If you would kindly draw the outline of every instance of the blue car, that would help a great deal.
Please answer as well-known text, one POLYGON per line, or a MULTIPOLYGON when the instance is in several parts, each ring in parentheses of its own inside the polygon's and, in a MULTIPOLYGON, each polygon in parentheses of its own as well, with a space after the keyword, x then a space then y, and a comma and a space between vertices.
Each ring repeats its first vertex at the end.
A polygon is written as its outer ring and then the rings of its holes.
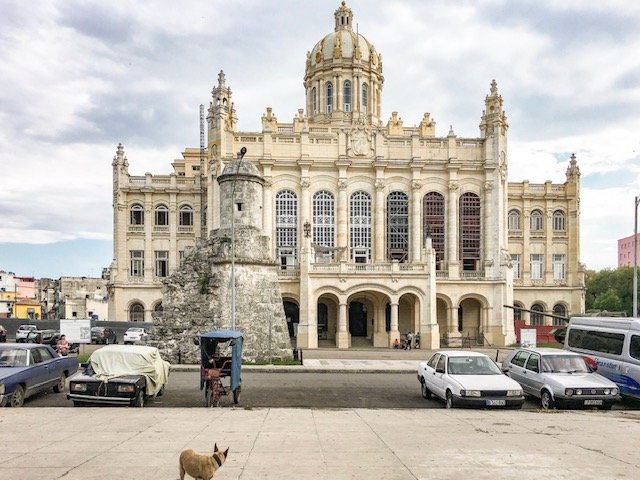
POLYGON ((64 391, 66 378, 78 370, 78 360, 74 357, 60 357, 53 348, 47 345, 20 343, 2 343, 0 347, 0 406, 10 405, 14 407, 21 407, 27 397, 51 388, 57 393, 64 391))

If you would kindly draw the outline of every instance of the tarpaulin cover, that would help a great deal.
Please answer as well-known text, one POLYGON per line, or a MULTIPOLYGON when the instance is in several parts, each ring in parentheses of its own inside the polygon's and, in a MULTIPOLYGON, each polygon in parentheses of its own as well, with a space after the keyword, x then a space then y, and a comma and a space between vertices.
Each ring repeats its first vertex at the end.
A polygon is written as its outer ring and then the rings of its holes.
POLYGON ((124 375, 142 375, 146 377, 146 395, 155 395, 168 380, 170 364, 161 358, 159 350, 155 347, 134 345, 108 345, 97 350, 91 354, 90 363, 97 379, 105 381, 124 375))

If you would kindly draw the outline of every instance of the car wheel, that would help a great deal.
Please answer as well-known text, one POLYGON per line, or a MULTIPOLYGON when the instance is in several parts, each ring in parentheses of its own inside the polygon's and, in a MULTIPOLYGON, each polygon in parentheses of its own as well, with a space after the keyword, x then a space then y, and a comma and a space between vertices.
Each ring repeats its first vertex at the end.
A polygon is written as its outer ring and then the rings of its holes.
POLYGON ((453 396, 450 390, 447 390, 446 395, 445 404, 445 408, 449 409, 453 408, 453 396))
POLYGON ((134 406, 140 408, 144 407, 144 394, 142 390, 137 393, 134 403, 134 406))
POLYGON ((430 399, 432 395, 426 384, 426 383, 423 378, 423 380, 421 382, 421 393, 423 398, 426 399, 430 399))
POLYGON ((56 393, 60 393, 64 391, 65 387, 65 381, 66 377, 63 373, 58 380, 57 384, 53 387, 54 392, 56 393))
POLYGON ((11 398, 10 405, 13 407, 19 407, 23 406, 25 397, 25 392, 24 387, 20 386, 22 385, 17 385, 15 389, 13 394, 11 398))
POLYGON ((544 389, 541 393, 541 405, 544 410, 552 409, 554 406, 554 402, 552 397, 549 391, 545 390, 544 389))

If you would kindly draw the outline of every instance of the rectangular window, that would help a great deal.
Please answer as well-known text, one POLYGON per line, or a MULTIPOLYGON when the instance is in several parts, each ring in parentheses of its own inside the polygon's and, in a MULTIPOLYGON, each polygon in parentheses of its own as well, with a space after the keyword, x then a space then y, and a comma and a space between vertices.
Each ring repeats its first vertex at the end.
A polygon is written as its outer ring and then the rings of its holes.
POLYGON ((625 336, 624 334, 596 331, 594 330, 584 330, 575 328, 571 328, 568 337, 568 345, 571 347, 618 355, 622 354, 625 336))
POLYGON ((543 254, 531 254, 530 258, 531 260, 531 280, 539 280, 543 279, 543 254))
POLYGON ((140 277, 144 276, 144 251, 140 250, 131 250, 130 253, 130 276, 135 277, 140 277))
POLYGON ((565 273, 566 269, 565 264, 565 254, 553 254, 553 276, 554 280, 561 280, 565 279, 565 273))
POLYGON ((512 253, 511 258, 513 269, 513 278, 517 279, 521 278, 521 265, 520 267, 521 262, 520 258, 521 258, 520 254, 513 254, 512 253))
POLYGON ((155 275, 158 277, 167 277, 169 268, 169 251, 155 251, 155 275))

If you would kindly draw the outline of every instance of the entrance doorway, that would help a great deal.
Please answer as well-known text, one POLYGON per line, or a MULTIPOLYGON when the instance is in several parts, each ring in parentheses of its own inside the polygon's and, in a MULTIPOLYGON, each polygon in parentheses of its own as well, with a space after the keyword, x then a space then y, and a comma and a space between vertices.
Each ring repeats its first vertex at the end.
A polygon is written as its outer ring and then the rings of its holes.
POLYGON ((349 331, 352 336, 357 337, 367 337, 367 313, 365 305, 360 302, 355 301, 350 303, 349 308, 349 331))

